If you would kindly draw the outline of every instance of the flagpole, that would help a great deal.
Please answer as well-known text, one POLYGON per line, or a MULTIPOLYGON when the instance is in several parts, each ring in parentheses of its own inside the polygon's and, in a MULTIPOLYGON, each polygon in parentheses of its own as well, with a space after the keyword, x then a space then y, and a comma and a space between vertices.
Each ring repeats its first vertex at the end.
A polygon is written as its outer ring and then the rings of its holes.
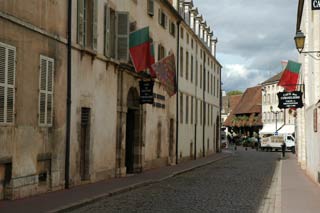
POLYGON ((181 20, 178 20, 177 23, 177 60, 176 83, 176 91, 177 89, 176 96, 176 164, 178 164, 179 160, 178 151, 179 145, 178 147, 179 135, 179 98, 179 73, 180 55, 180 45, 179 41, 180 37, 180 26, 181 20))

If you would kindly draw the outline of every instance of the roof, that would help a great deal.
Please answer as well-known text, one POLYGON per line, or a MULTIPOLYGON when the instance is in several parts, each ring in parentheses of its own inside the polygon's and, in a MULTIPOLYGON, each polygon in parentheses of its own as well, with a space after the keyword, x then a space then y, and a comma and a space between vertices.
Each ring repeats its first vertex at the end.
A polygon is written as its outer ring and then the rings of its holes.
POLYGON ((252 88, 247 88, 238 104, 234 110, 234 114, 244 114, 257 113, 261 113, 261 103, 262 99, 261 90, 261 86, 259 85, 260 86, 250 87, 252 88))
POLYGON ((242 95, 243 94, 238 94, 240 95, 235 95, 229 96, 230 109, 231 111, 234 110, 234 109, 237 105, 241 99, 242 95))
MULTIPOLYGON (((225 126, 262 126, 261 115, 262 108, 261 105, 261 86, 259 85, 260 86, 250 87, 252 88, 247 88, 245 92, 242 96, 238 97, 240 99, 224 123, 225 126)), ((236 101, 236 97, 235 100, 233 101, 236 101)))
POLYGON ((281 72, 280 72, 277 74, 273 76, 267 80, 262 83, 262 84, 266 84, 278 82, 280 79, 282 75, 283 71, 281 72))

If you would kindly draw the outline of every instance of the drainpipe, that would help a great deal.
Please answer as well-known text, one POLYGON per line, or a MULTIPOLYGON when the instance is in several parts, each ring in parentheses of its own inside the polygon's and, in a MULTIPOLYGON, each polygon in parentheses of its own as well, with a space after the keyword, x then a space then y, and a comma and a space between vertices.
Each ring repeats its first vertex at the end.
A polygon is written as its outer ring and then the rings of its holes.
POLYGON ((205 120, 206 116, 206 111, 205 96, 206 80, 206 71, 205 67, 206 61, 206 56, 204 52, 203 54, 203 71, 202 69, 203 75, 203 157, 205 157, 205 132, 206 118, 205 120))
POLYGON ((179 136, 178 137, 179 131, 179 94, 179 71, 180 53, 180 26, 181 20, 178 20, 177 23, 177 61, 177 66, 176 64, 177 69, 176 74, 177 72, 176 79, 176 116, 176 164, 178 164, 179 160, 179 155, 178 148, 179 148, 178 144, 179 136))
POLYGON ((67 100, 66 121, 66 140, 65 161, 65 189, 69 189, 70 185, 69 181, 70 177, 70 136, 71 106, 71 63, 72 65, 71 59, 72 43, 71 45, 72 37, 72 0, 68 0, 68 26, 67 34, 68 32, 67 38, 68 42, 67 47, 67 100))

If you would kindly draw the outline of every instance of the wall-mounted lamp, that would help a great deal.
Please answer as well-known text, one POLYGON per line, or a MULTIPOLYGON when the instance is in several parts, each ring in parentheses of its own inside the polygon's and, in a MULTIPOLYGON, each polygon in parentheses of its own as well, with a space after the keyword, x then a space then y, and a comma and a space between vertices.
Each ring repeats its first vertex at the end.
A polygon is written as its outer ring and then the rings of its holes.
POLYGON ((300 29, 298 32, 297 30, 295 37, 294 36, 295 44, 297 49, 300 54, 303 53, 309 54, 309 55, 318 60, 320 60, 320 51, 303 51, 305 43, 305 39, 306 37, 302 31, 300 29), (316 53, 318 58, 316 58, 310 54, 312 53, 316 53))

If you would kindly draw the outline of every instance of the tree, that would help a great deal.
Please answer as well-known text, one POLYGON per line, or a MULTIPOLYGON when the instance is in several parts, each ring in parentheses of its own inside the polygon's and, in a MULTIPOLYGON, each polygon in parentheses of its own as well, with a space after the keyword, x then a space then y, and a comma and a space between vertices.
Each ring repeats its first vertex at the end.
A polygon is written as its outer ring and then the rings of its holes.
POLYGON ((243 94, 243 92, 239 90, 233 90, 228 92, 227 93, 228 97, 229 96, 243 94))

